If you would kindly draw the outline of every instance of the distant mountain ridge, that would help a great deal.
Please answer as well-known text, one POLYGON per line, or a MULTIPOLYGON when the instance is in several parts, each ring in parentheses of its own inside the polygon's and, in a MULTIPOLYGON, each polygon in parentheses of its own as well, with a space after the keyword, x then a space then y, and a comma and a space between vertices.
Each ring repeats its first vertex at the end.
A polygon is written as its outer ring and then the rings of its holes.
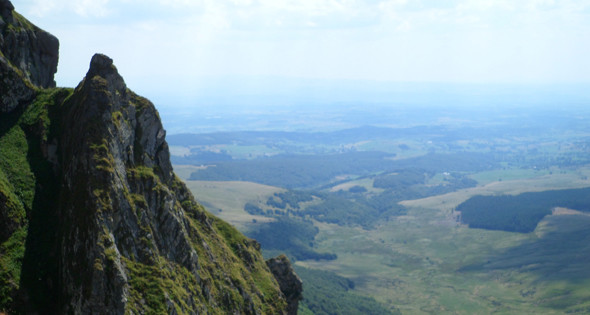
POLYGON ((11 1, 0 0, 0 71, 1 75, 0 130, 0 312, 37 314, 52 313, 94 314, 153 313, 185 314, 295 314, 301 294, 301 282, 285 258, 264 262, 257 242, 248 239, 228 224, 209 214, 193 197, 186 187, 173 173, 165 133, 157 111, 151 102, 129 90, 109 57, 98 54, 93 57, 87 75, 75 89, 55 88, 54 74, 57 66, 59 43, 55 37, 38 28, 14 11, 11 1))

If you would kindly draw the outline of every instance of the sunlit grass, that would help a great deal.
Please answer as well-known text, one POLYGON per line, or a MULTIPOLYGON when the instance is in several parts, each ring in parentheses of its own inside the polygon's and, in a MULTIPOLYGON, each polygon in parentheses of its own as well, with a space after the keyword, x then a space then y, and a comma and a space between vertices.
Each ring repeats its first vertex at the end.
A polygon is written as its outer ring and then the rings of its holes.
POLYGON ((197 200, 205 206, 208 211, 212 213, 243 231, 247 230, 250 226, 274 220, 273 219, 257 215, 251 215, 244 210, 245 204, 250 201, 256 201, 261 202, 265 201, 276 192, 285 191, 280 188, 248 182, 240 182, 236 181, 230 182, 200 181, 196 181, 186 180, 185 182, 197 200))

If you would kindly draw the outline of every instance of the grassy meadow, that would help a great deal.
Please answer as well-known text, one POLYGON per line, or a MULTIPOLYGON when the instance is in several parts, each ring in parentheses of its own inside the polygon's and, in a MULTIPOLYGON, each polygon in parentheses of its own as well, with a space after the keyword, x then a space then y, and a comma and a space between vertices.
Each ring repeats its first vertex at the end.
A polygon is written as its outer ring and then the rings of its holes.
POLYGON ((197 200, 207 208, 212 213, 233 225, 242 231, 252 228, 259 224, 272 221, 273 219, 268 217, 248 214, 244 209, 245 202, 254 201, 262 201, 273 195, 274 193, 283 191, 285 189, 248 182, 229 182, 197 181, 185 180, 186 184, 197 200))

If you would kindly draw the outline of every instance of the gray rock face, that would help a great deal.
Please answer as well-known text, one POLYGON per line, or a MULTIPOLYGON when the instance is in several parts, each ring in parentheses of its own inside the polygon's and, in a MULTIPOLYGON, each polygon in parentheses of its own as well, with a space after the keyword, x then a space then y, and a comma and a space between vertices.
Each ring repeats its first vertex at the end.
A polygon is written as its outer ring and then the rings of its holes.
POLYGON ((0 55, 0 114, 11 112, 18 107, 29 103, 34 97, 34 87, 25 79, 20 75, 18 70, 13 67, 7 59, 0 55))
POLYGON ((202 207, 197 204, 188 190, 173 174, 163 127, 153 104, 129 90, 109 57, 98 54, 92 58, 89 72, 63 106, 59 144, 61 192, 58 213, 60 220, 60 285, 63 304, 57 307, 65 313, 88 314, 98 313, 121 314, 131 311, 142 313, 165 307, 165 312, 253 314, 285 314, 286 300, 263 261, 256 242, 247 239, 227 224, 208 216, 202 207))
POLYGON ((173 176, 164 130, 153 105, 127 89, 125 83, 108 57, 96 54, 92 59, 90 69, 66 105, 67 111, 62 128, 70 131, 62 136, 61 142, 63 200, 74 201, 62 203, 61 216, 65 230, 62 242, 63 259, 61 263, 65 283, 63 295, 70 297, 72 302, 65 306, 66 312, 87 313, 106 307, 116 313, 124 313, 125 301, 129 299, 128 278, 123 257, 135 260, 147 265, 152 265, 162 256, 186 268, 194 274, 198 275, 199 264, 196 252, 191 246, 187 232, 188 223, 184 218, 184 208, 177 206, 184 202, 191 202, 188 193, 171 189, 173 176), (78 276, 82 273, 89 274, 88 278, 81 282, 78 276))
POLYGON ((285 296, 288 304, 287 314, 292 315, 296 315, 297 313, 299 301, 303 298, 303 292, 302 281, 295 273, 290 262, 286 256, 282 255, 268 260, 267 259, 267 264, 275 278, 276 278, 282 292, 285 296))
POLYGON ((14 11, 14 7, 9 0, 0 0, 0 50, 3 54, 0 58, 5 59, 5 61, 21 71, 22 75, 34 85, 45 88, 50 87, 55 87, 54 75, 57 70, 59 46, 59 42, 57 38, 45 31, 38 28, 23 17, 14 11))

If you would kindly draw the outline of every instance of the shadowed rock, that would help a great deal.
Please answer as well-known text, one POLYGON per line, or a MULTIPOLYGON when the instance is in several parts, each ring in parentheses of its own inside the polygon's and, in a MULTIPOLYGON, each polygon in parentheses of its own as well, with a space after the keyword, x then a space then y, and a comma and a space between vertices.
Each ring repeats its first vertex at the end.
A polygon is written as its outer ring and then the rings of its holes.
POLYGON ((290 315, 296 315, 297 313, 299 301, 303 298, 303 292, 302 281, 295 273, 289 260, 285 255, 281 255, 270 259, 266 262, 272 273, 277 280, 282 292, 285 296, 288 304, 287 313, 290 315))

